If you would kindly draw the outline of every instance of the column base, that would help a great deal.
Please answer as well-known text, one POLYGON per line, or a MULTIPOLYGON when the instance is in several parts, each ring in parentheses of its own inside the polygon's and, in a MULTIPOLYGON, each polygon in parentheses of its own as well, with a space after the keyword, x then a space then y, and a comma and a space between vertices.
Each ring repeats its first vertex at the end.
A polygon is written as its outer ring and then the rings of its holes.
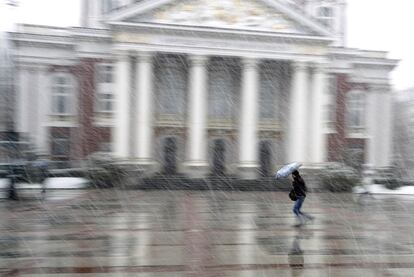
POLYGON ((147 175, 147 176, 151 175, 155 173, 159 170, 159 166, 157 162, 151 159, 134 159, 130 162, 132 162, 142 171, 143 175, 147 175))
POLYGON ((393 167, 391 166, 375 166, 371 164, 364 164, 363 167, 363 175, 365 176, 369 176, 373 179, 384 179, 393 178, 395 175, 395 171, 393 167))
POLYGON ((256 163, 240 163, 238 166, 238 174, 241 179, 246 180, 253 180, 258 179, 259 175, 258 173, 259 165, 256 163))
POLYGON ((322 169, 326 168, 329 164, 330 163, 320 163, 308 162, 304 162, 306 163, 302 163, 302 165, 299 169, 300 172, 301 168, 303 170, 308 170, 306 169, 315 170, 322 169))
POLYGON ((118 159, 118 160, 115 164, 129 171, 133 171, 138 172, 142 175, 150 175, 156 172, 157 171, 159 166, 157 162, 151 159, 118 159))
POLYGON ((188 177, 193 178, 202 178, 207 177, 208 174, 210 170, 210 167, 208 163, 204 161, 188 161, 183 164, 184 170, 184 172, 188 177))

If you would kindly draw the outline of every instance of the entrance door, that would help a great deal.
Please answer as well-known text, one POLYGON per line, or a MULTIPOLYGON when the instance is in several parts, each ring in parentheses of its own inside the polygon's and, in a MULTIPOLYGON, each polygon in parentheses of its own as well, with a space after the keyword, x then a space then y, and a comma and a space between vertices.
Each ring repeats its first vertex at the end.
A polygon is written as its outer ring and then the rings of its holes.
POLYGON ((224 175, 225 171, 225 141, 221 139, 218 139, 214 141, 213 155, 213 173, 216 175, 224 175))
POLYGON ((168 175, 172 175, 176 173, 176 167, 177 169, 176 160, 176 154, 177 148, 176 143, 176 139, 172 137, 169 137, 165 139, 164 144, 164 173, 168 175))
POLYGON ((260 142, 259 150, 260 166, 260 175, 263 177, 267 177, 271 175, 271 145, 269 141, 264 141, 260 142))

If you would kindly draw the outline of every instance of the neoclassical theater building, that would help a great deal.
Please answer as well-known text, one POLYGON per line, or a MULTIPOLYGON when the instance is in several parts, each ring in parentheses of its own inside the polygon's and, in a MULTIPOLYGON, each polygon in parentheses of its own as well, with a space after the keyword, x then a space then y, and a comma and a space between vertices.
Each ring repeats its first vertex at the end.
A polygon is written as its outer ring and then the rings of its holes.
POLYGON ((48 154, 54 160, 83 161, 96 152, 109 152, 120 162, 138 166, 149 172, 180 173, 195 177, 203 176, 212 172, 233 174, 248 179, 270 174, 281 164, 297 161, 309 167, 318 167, 334 161, 369 165, 375 168, 383 168, 391 165, 391 90, 389 76, 398 61, 386 58, 388 53, 346 48, 346 0, 154 0, 83 0, 81 27, 61 28, 47 26, 21 25, 11 34, 16 72, 16 130, 34 145, 38 152, 48 154))

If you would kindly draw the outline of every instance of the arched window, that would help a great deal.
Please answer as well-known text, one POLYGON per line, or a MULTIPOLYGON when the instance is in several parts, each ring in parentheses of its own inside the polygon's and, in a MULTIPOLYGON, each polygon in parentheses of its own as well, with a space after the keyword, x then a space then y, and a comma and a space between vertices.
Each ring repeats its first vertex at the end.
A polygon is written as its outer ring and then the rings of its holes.
POLYGON ((333 22, 334 12, 332 7, 324 6, 322 6, 318 8, 317 13, 317 17, 322 24, 329 28, 332 28, 333 24, 333 22))
POLYGON ((73 97, 74 87, 73 80, 72 76, 66 73, 58 73, 53 76, 52 81, 52 113, 56 115, 71 115, 73 112, 73 103, 74 95, 73 97))

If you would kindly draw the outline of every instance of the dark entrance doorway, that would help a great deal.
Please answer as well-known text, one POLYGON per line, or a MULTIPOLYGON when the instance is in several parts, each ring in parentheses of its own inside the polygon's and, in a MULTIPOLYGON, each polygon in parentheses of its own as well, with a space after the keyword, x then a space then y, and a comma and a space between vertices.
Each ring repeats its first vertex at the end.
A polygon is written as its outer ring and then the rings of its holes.
POLYGON ((268 141, 262 141, 259 146, 259 150, 260 168, 260 176, 263 177, 269 177, 271 174, 271 143, 268 141))
POLYGON ((218 139, 214 141, 213 152, 213 174, 216 175, 224 175, 225 173, 225 141, 222 139, 218 139))
POLYGON ((171 175, 176 174, 177 167, 176 162, 176 154, 177 150, 176 139, 172 137, 169 137, 164 140, 164 173, 168 175, 171 175))

